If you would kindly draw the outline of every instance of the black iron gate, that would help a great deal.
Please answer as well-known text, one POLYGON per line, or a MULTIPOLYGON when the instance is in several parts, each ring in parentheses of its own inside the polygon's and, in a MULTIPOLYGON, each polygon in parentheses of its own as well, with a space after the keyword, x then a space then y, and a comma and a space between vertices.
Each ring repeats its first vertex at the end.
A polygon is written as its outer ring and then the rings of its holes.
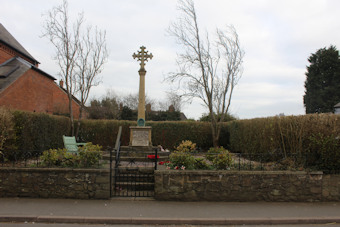
POLYGON ((122 128, 120 126, 118 133, 115 147, 114 151, 110 151, 110 181, 111 189, 110 193, 111 197, 154 197, 154 172, 157 168, 158 155, 156 149, 154 154, 152 153, 121 151, 120 140, 122 128))
POLYGON ((118 169, 116 174, 114 178, 113 192, 113 196, 124 197, 154 197, 154 172, 142 172, 138 169, 134 170, 128 169, 118 169))

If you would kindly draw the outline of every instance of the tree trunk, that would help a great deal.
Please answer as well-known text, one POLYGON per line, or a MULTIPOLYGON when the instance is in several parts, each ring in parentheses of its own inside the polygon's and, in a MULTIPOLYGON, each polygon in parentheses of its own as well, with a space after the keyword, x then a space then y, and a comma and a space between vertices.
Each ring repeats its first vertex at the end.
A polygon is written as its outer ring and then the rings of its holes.
POLYGON ((218 147, 219 145, 219 136, 218 132, 217 127, 218 126, 216 122, 214 120, 216 119, 212 119, 211 121, 212 137, 213 145, 214 147, 218 147))
POLYGON ((71 136, 74 136, 74 119, 73 115, 72 100, 72 96, 73 95, 69 94, 69 110, 70 114, 71 128, 71 136))
POLYGON ((79 117, 77 122, 77 126, 76 130, 75 137, 78 138, 79 131, 81 123, 83 108, 83 106, 80 106, 79 113, 79 117))
POLYGON ((219 138, 215 135, 213 135, 213 145, 214 147, 218 147, 219 145, 219 138))

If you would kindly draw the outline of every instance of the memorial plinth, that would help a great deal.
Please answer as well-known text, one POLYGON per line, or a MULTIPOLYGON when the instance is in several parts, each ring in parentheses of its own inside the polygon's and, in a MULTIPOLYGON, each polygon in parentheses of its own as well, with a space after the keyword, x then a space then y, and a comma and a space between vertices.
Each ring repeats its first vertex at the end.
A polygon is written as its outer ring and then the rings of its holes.
POLYGON ((141 147, 148 146, 152 146, 151 137, 151 131, 152 127, 148 126, 140 127, 142 126, 130 126, 130 141, 129 145, 132 146, 143 146, 141 147))

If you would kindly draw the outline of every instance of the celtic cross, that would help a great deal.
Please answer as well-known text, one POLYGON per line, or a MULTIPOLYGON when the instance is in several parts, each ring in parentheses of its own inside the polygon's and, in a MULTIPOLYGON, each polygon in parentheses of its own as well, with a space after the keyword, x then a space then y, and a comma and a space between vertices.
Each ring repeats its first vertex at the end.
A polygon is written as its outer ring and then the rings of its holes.
POLYGON ((137 62, 138 61, 142 62, 140 64, 141 68, 139 69, 144 70, 145 70, 144 67, 145 66, 145 62, 149 61, 148 60, 148 58, 150 59, 154 58, 153 57, 152 53, 148 54, 148 51, 145 51, 146 48, 144 46, 140 47, 141 50, 137 52, 137 54, 135 53, 132 55, 134 59, 137 58, 137 62))

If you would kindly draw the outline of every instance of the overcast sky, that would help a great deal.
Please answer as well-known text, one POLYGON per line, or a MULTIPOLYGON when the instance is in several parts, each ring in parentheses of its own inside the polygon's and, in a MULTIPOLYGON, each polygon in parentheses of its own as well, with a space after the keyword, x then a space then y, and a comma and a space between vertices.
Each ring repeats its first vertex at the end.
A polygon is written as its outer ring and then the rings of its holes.
MULTIPOLYGON (((340 1, 336 0, 194 0, 201 30, 213 31, 216 27, 221 28, 229 24, 234 25, 239 35, 240 40, 245 52, 243 74, 234 93, 230 112, 241 119, 272 116, 282 113, 286 115, 300 115, 305 113, 303 101, 305 74, 309 56, 321 48, 333 45, 340 49, 340 1)), ((83 10, 87 23, 107 31, 107 45, 110 52, 109 60, 101 74, 103 83, 92 89, 92 97, 99 98, 103 96, 110 90, 123 95, 138 92, 139 78, 138 74, 139 64, 132 56, 143 44, 153 54, 154 58, 146 64, 146 92, 152 99, 161 100, 166 98, 166 91, 170 90, 170 85, 163 82, 164 77, 167 73, 176 71, 176 53, 180 53, 181 49, 173 38, 166 35, 166 31, 171 21, 175 21, 180 16, 176 8, 177 0, 98 0, 94 1, 82 0, 69 0, 69 13, 74 16, 83 10)), ((52 44, 45 38, 40 38, 43 31, 44 14, 54 6, 61 4, 62 0, 0 0, 0 23, 41 63, 39 68, 59 79, 57 65, 53 59, 54 51, 52 44)), ((184 105, 183 110, 187 117, 197 119, 207 111, 198 100, 184 105)))

